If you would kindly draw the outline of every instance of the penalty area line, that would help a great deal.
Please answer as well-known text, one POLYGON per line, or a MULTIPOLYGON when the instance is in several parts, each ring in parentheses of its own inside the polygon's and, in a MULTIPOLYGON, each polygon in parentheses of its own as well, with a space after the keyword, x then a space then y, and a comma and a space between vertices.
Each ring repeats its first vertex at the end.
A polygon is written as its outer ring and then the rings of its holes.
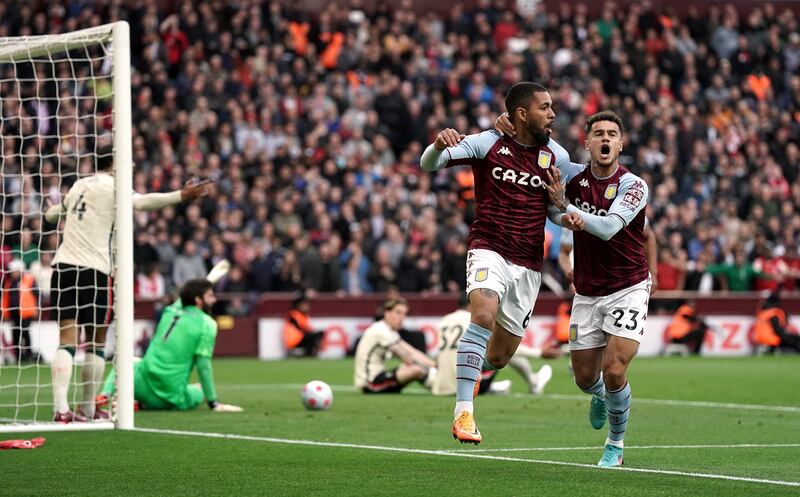
MULTIPOLYGON (((537 464, 563 466, 601 470, 603 469, 591 464, 500 456, 462 452, 450 452, 442 450, 430 450, 385 446, 293 439, 289 439, 209 432, 202 432, 149 428, 135 428, 134 431, 146 433, 207 438, 250 441, 282 444, 356 449, 448 457, 537 464)), ((626 467, 613 468, 614 471, 663 475, 667 476, 690 477, 730 481, 736 481, 792 487, 800 487, 800 482, 787 481, 704 473, 626 467)))

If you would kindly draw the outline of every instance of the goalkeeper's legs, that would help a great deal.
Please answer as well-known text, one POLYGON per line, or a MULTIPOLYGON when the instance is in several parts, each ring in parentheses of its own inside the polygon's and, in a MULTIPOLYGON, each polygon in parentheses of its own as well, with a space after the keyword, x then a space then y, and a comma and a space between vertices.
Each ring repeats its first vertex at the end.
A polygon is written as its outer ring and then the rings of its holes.
POLYGON ((184 405, 178 406, 178 410, 191 410, 196 408, 203 403, 204 399, 202 388, 196 384, 190 384, 186 386, 185 397, 186 402, 184 405))

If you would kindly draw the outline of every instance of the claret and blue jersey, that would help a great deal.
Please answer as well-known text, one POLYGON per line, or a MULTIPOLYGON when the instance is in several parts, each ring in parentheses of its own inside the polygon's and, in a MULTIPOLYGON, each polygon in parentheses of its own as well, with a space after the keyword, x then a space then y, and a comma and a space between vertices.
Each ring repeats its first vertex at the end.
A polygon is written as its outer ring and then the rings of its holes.
POLYGON ((617 216, 622 222, 624 227, 608 240, 604 240, 584 230, 574 233, 575 284, 577 293, 588 296, 607 295, 624 288, 630 287, 647 279, 648 275, 648 266, 644 248, 645 207, 648 195, 648 187, 642 179, 620 165, 612 175, 605 178, 596 177, 589 166, 572 163, 567 177, 566 190, 566 199, 583 212, 599 216, 617 216))
POLYGON ((470 249, 486 249, 496 252, 510 262, 537 271, 541 269, 544 241, 544 226, 547 218, 549 199, 544 184, 548 182, 547 169, 559 168, 562 178, 566 178, 570 165, 569 156, 565 149, 552 139, 545 146, 526 146, 507 136, 502 136, 493 129, 468 136, 456 146, 445 149, 439 157, 435 166, 427 169, 435 169, 463 165, 472 165, 475 181, 476 215, 471 227, 468 245, 470 249))

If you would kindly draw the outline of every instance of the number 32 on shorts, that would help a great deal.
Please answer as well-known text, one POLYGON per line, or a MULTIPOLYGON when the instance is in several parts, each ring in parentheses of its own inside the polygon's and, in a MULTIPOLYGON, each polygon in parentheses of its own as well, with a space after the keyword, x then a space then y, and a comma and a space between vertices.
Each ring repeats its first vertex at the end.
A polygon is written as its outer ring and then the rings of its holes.
MULTIPOLYGON (((623 328, 630 331, 635 331, 642 323, 647 316, 639 311, 632 309, 621 309, 617 308, 612 310, 610 313, 614 320, 613 326, 620 328, 623 328)), ((644 331, 644 326, 641 326, 640 335, 643 335, 644 331)))

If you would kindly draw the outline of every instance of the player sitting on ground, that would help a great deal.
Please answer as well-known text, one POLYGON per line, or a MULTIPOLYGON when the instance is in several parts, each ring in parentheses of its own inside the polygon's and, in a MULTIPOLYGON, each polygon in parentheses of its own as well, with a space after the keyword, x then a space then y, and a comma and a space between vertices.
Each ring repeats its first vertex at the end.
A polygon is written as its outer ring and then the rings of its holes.
MULTIPOLYGON (((216 392, 211 361, 213 354, 218 325, 209 313, 216 300, 212 285, 228 271, 229 263, 224 259, 212 269, 206 279, 197 279, 186 282, 180 290, 180 298, 165 309, 160 319, 154 336, 144 357, 134 365, 134 398, 143 409, 154 410, 190 410, 195 408, 205 399, 212 410, 219 412, 242 412, 241 407, 220 403, 216 392), (188 383, 193 368, 196 368, 201 386, 188 383)), ((102 394, 98 399, 98 404, 102 404, 112 397, 115 389, 115 375, 113 369, 105 383, 102 394)))
POLYGON ((426 355, 402 340, 398 332, 408 311, 408 305, 403 298, 395 298, 387 301, 383 306, 383 318, 370 326, 363 334, 356 349, 355 359, 354 382, 356 388, 366 393, 398 393, 410 382, 418 380, 428 387, 436 376, 435 362, 426 355), (404 363, 392 370, 386 372, 385 361, 393 355, 397 357, 404 363))
MULTIPOLYGON (((95 397, 97 388, 102 381, 105 368, 104 348, 106 332, 113 316, 112 289, 115 183, 112 175, 113 155, 111 147, 105 147, 97 151, 95 161, 97 173, 76 181, 60 204, 49 207, 44 215, 48 222, 57 223, 61 217, 65 217, 63 238, 52 262, 51 301, 55 307, 60 330, 59 346, 51 365, 55 421, 64 423, 105 418, 105 413, 95 412, 95 397), (68 392, 72 375, 74 354, 79 342, 81 328, 83 326, 88 347, 81 375, 84 384, 82 405, 73 413, 69 408, 68 392)), ((186 185, 183 189, 167 193, 133 194, 133 209, 149 211, 188 201, 210 194, 210 181, 203 181, 186 185)))

